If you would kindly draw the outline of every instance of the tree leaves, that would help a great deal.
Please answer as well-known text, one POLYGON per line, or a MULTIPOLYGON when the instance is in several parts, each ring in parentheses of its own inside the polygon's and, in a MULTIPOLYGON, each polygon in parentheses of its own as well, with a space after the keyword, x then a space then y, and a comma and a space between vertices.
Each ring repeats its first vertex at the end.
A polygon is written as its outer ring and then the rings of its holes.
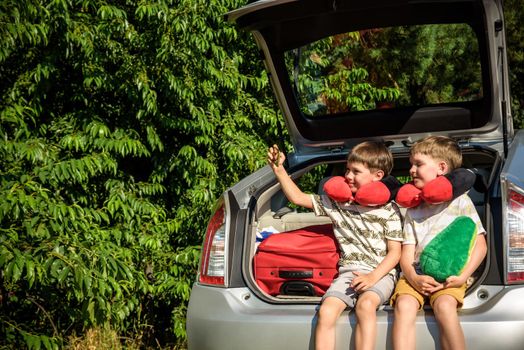
POLYGON ((521 2, 517 0, 508 0, 504 2, 505 11, 504 14, 506 22, 505 24, 506 30, 506 39, 507 45, 510 80, 512 97, 511 106, 514 123, 514 128, 524 128, 524 41, 524 32, 521 24, 524 19, 524 9, 521 2))
POLYGON ((124 1, 58 0, 47 2, 20 0, 0 3, 1 38, 0 53, 0 257, 2 304, 0 308, 0 345, 15 348, 61 348, 69 335, 82 333, 91 326, 111 327, 124 336, 143 335, 144 342, 182 343, 185 338, 185 312, 199 257, 199 247, 215 199, 226 188, 264 164, 266 141, 277 137, 275 107, 266 76, 250 57, 258 57, 251 38, 224 21, 223 14, 241 5, 241 1, 124 1), (166 323, 172 331, 166 332, 166 323))

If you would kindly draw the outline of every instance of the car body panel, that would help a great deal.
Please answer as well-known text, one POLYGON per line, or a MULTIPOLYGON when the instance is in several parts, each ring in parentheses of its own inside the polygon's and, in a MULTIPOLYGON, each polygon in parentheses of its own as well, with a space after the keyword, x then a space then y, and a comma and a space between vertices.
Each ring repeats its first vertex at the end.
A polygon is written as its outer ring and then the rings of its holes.
MULTIPOLYGON (((192 292, 192 302, 199 300, 196 304, 190 302, 188 313, 188 333, 190 348, 195 349, 261 350, 274 349, 298 350, 313 349, 313 337, 317 305, 308 305, 300 304, 275 306, 260 300, 246 288, 232 288, 224 289, 195 285, 192 292)), ((480 286, 477 290, 487 294, 473 293, 465 301, 481 303, 480 305, 458 313, 467 341, 468 348, 478 350, 499 348, 504 350, 521 349, 524 342, 524 287, 518 286, 503 288, 498 287, 480 286), (481 300, 477 295, 483 295, 481 300)), ((432 312, 426 309, 418 313, 416 323, 417 349, 439 349, 438 329, 432 312)), ((391 348, 391 331, 393 315, 391 307, 383 307, 377 313, 377 338, 376 349, 391 348)), ((356 320, 354 313, 346 310, 341 316, 337 324, 337 349, 349 349, 356 320)))
POLYGON ((524 130, 520 130, 513 139, 509 149, 505 164, 502 170, 502 176, 521 188, 524 188, 524 130))

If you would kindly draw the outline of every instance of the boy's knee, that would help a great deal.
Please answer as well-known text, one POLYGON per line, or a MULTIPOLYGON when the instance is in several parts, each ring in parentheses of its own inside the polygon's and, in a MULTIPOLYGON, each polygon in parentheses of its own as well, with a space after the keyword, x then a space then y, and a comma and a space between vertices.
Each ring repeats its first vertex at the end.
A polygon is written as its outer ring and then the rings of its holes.
POLYGON ((380 298, 376 293, 372 292, 366 292, 360 296, 356 304, 356 312, 359 313, 373 313, 373 315, 380 304, 380 298))
POLYGON ((340 315, 345 310, 347 305, 341 300, 337 298, 333 297, 328 297, 320 304, 320 308, 318 311, 318 318, 317 322, 323 326, 333 326, 337 321, 340 315))
POLYGON ((396 298, 394 307, 395 311, 395 315, 412 315, 416 314, 420 307, 420 305, 417 299, 409 295, 400 295, 396 298))
POLYGON ((433 303, 432 307, 434 312, 437 317, 444 315, 456 314, 457 310, 458 303, 456 299, 451 296, 447 295, 442 295, 436 299, 433 303))
POLYGON ((322 303, 318 312, 318 322, 323 324, 330 323, 335 323, 338 318, 343 310, 343 308, 341 312, 341 307, 337 305, 335 305, 331 303, 322 303))

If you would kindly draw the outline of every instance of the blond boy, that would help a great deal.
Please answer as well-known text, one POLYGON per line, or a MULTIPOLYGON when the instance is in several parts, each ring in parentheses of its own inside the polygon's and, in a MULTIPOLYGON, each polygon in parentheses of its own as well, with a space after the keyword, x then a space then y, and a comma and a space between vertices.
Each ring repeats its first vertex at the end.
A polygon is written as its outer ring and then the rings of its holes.
MULTIPOLYGON (((441 347, 445 350, 450 349, 456 350, 465 349, 465 339, 459 320, 457 310, 462 306, 466 289, 466 281, 477 268, 484 258, 487 250, 484 229, 474 206, 467 194, 463 194, 450 202, 435 204, 422 203, 418 206, 407 210, 404 225, 404 239, 400 263, 402 274, 390 301, 394 307, 393 344, 395 349, 402 350, 415 349, 415 323, 417 313, 428 300, 439 326, 441 347), (459 216, 468 216, 476 223, 478 235, 469 260, 459 276, 450 276, 442 284, 421 272, 419 266, 419 257, 425 246, 440 232, 459 216)), ((410 152, 411 174, 415 188, 422 189, 427 183, 460 167, 462 163, 462 155, 458 144, 452 139, 441 136, 430 136, 414 144, 410 152)))

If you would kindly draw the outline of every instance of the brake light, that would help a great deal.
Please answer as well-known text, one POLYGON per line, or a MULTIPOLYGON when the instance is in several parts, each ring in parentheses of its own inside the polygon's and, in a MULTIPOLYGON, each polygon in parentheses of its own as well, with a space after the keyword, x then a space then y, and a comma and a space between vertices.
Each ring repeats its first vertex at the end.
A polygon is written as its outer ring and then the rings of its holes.
POLYGON ((524 190, 507 181, 503 181, 505 192, 504 190, 505 217, 506 221, 505 225, 506 259, 506 277, 507 283, 524 283, 524 190))
POLYGON ((213 215, 207 227, 206 234, 204 240, 199 272, 199 282, 204 284, 225 286, 226 254, 226 225, 224 204, 221 204, 213 215))

